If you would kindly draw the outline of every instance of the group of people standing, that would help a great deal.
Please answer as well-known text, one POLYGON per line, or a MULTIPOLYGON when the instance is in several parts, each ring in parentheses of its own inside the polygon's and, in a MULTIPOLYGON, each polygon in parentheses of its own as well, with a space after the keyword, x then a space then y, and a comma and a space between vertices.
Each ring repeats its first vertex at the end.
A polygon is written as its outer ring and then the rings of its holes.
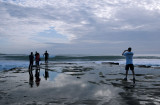
MULTIPOLYGON (((123 51, 122 56, 125 56, 126 58, 126 64, 125 68, 126 72, 126 76, 125 76, 124 80, 127 81, 128 72, 129 68, 132 72, 133 76, 133 83, 135 83, 135 75, 133 61, 133 57, 134 53, 130 51, 133 49, 130 47, 129 46, 128 50, 124 50, 124 53, 123 51)), ((29 70, 32 70, 33 63, 34 61, 34 57, 35 59, 36 68, 37 67, 39 67, 39 62, 41 59, 40 60, 40 55, 36 50, 35 57, 34 56, 32 51, 31 54, 29 56, 30 63, 29 66, 29 70)), ((48 62, 49 55, 47 51, 44 51, 46 52, 42 55, 45 56, 45 63, 49 63, 48 62)))
MULTIPOLYGON (((34 59, 35 61, 35 62, 36 67, 39 67, 39 63, 41 59, 40 56, 40 55, 36 50, 35 56, 32 51, 30 55, 29 54, 30 65, 29 63, 29 68, 33 68, 32 67, 34 63, 34 59)), ((49 63, 48 62, 49 55, 47 51, 44 51, 46 52, 42 55, 45 56, 45 63, 49 63)))
MULTIPOLYGON (((41 78, 40 77, 40 70, 39 63, 41 59, 40 54, 36 51, 34 56, 33 52, 31 52, 31 54, 29 56, 29 62, 30 60, 29 67, 29 73, 30 79, 29 83, 32 88, 33 86, 33 79, 34 81, 32 70, 32 68, 35 60, 36 71, 35 69, 35 82, 37 86, 39 86, 41 78)), ((46 65, 45 70, 45 76, 43 76, 47 79, 49 77, 48 70, 47 71, 48 67, 47 69, 48 65, 48 63, 47 65, 48 61, 49 55, 47 51, 44 51, 46 52, 42 55, 45 56, 45 61, 46 65)))

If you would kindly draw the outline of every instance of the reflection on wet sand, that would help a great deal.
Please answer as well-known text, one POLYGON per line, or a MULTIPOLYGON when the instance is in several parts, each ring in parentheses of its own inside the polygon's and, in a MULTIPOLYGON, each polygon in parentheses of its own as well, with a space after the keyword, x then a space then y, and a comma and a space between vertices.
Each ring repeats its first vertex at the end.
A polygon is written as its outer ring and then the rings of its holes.
POLYGON ((34 83, 33 81, 34 77, 33 76, 33 71, 32 73, 33 69, 32 66, 29 66, 29 83, 32 88, 34 83))
MULTIPOLYGON (((118 95, 115 91, 118 91, 114 88, 112 88, 112 86, 100 84, 102 85, 96 85, 92 82, 87 82, 90 81, 94 81, 98 83, 101 80, 96 79, 94 76, 88 77, 90 76, 90 72, 95 72, 92 66, 91 67, 83 66, 71 65, 65 64, 56 65, 55 67, 51 66, 48 69, 48 65, 44 64, 46 65, 41 65, 41 71, 37 69, 36 70, 35 75, 37 75, 35 79, 40 78, 43 76, 44 78, 41 82, 41 87, 38 87, 38 90, 40 89, 44 96, 45 94, 45 92, 43 92, 43 89, 50 93, 48 96, 53 98, 56 100, 61 100, 61 98, 65 99, 68 103, 77 104, 79 103, 80 104, 86 103, 91 104, 93 105, 98 103, 103 100, 101 98, 109 100, 118 95), (49 79, 49 81, 43 81, 47 78, 52 78, 54 75, 54 78, 53 79, 49 79), (59 73, 55 75, 55 72, 59 73), (76 78, 79 77, 81 78, 76 78), (52 95, 55 94, 57 95, 52 95), (50 77, 49 75, 50 73, 50 77)), ((39 86, 40 81, 38 81, 36 82, 37 86, 39 86)), ((94 73, 92 73, 93 76, 94 73)))
MULTIPOLYGON (((48 104, 56 104, 61 105, 59 104, 73 105, 77 105, 81 104, 88 105, 98 105, 96 104, 103 105, 142 105, 149 104, 158 105, 160 98, 159 86, 160 82, 160 75, 158 74, 159 70, 159 69, 153 71, 144 69, 145 68, 138 68, 138 67, 135 69, 137 74, 136 75, 137 80, 135 85, 133 85, 131 74, 129 74, 129 78, 127 82, 124 82, 123 79, 124 75, 125 75, 123 70, 124 68, 123 66, 119 66, 117 65, 111 66, 107 64, 105 65, 92 64, 66 64, 68 63, 63 64, 57 63, 59 64, 48 64, 44 64, 40 65, 41 70, 39 69, 35 69, 35 84, 40 87, 36 87, 36 90, 32 91, 33 90, 29 91, 32 92, 32 97, 34 97, 38 102, 38 100, 44 102, 48 104), (40 95, 35 91, 40 91, 42 95, 48 97, 47 99, 43 97, 40 97, 40 100, 35 96, 40 95), (40 84, 40 80, 41 82, 41 86, 39 86, 40 84)), ((31 81, 29 82, 31 87, 33 87, 34 82, 32 78, 33 74, 29 72, 31 81)))
MULTIPOLYGON (((37 88, 40 84, 41 79, 40 76, 40 67, 38 66, 39 67, 35 66, 29 66, 29 83, 32 88, 34 84, 33 70, 35 70, 35 81, 37 88)), ((44 67, 45 71, 43 75, 43 76, 45 79, 46 81, 49 77, 48 67, 48 63, 45 63, 45 69, 44 67)))
POLYGON ((49 78, 48 65, 48 63, 46 63, 45 66, 45 73, 43 75, 46 80, 49 78))
MULTIPOLYGON (((40 84, 41 79, 40 76, 40 69, 41 68, 37 67, 35 69, 35 81, 37 88, 40 84)), ((31 67, 29 69, 29 81, 30 87, 33 87, 34 83, 33 71, 34 69, 35 68, 31 67)))
POLYGON ((40 84, 41 79, 40 76, 40 68, 36 68, 35 73, 35 82, 37 86, 37 88, 40 84))

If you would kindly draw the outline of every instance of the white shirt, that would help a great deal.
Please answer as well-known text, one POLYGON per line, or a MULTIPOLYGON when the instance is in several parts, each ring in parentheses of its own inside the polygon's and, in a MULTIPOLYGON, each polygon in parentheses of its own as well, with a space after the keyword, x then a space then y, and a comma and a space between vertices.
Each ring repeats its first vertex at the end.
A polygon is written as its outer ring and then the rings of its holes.
POLYGON ((126 52, 123 54, 126 58, 126 64, 133 64, 133 57, 134 53, 132 52, 126 52))

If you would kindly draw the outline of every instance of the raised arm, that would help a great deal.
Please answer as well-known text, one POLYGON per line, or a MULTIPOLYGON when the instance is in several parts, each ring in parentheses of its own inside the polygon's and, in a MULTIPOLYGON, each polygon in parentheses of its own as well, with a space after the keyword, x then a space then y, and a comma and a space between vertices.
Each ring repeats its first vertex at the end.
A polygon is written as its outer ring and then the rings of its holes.
POLYGON ((125 52, 129 50, 124 50, 122 54, 123 56, 125 52))

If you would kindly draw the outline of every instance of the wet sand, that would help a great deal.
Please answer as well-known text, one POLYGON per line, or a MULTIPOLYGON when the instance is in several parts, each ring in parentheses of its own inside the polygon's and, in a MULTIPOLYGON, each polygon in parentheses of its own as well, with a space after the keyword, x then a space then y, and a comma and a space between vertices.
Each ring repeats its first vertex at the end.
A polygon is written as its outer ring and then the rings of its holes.
POLYGON ((0 105, 160 105, 160 69, 158 68, 135 67, 136 78, 136 82, 137 83, 133 84, 131 71, 129 71, 128 82, 124 82, 123 79, 125 75, 124 65, 120 65, 109 63, 98 64, 94 63, 50 63, 47 65, 43 64, 40 66, 40 70, 36 70, 36 68, 33 68, 33 81, 29 75, 28 68, 16 68, 6 71, 0 72, 0 105))

